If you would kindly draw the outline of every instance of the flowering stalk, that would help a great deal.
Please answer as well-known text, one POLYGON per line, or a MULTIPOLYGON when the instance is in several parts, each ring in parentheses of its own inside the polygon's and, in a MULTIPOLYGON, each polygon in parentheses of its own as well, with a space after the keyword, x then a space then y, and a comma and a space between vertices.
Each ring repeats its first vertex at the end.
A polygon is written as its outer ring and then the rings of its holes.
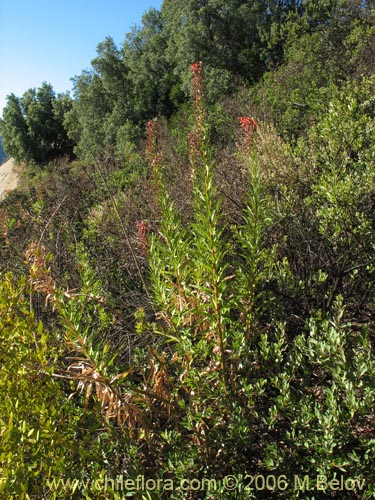
POLYGON ((237 278, 238 288, 236 307, 241 310, 241 321, 245 331, 245 337, 248 342, 255 338, 256 324, 262 312, 267 309, 270 303, 263 289, 264 283, 269 277, 272 272, 273 253, 274 249, 263 248, 263 240, 269 223, 268 208, 268 202, 263 185, 258 158, 253 147, 258 124, 255 119, 248 117, 237 117, 243 134, 243 149, 248 162, 249 174, 249 191, 246 206, 242 214, 243 223, 236 228, 236 238, 240 252, 239 266, 237 278))
POLYGON ((194 213, 195 219, 192 228, 196 247, 194 253, 196 283, 199 299, 197 305, 201 315, 203 310, 208 324, 207 339, 214 340, 214 346, 212 352, 216 354, 219 368, 222 373, 224 386, 228 389, 228 373, 225 355, 227 311, 225 303, 225 298, 227 294, 227 282, 225 278, 226 265, 225 260, 227 250, 223 241, 223 230, 220 219, 220 202, 214 180, 214 165, 211 158, 210 146, 207 137, 203 97, 203 71, 201 63, 195 62, 190 68, 193 74, 193 96, 195 119, 195 128, 190 137, 190 159, 193 170, 194 213))
POLYGON ((192 180, 194 179, 196 170, 204 168, 208 163, 208 151, 206 137, 206 130, 203 97, 203 69, 200 62, 195 62, 189 67, 193 75, 192 83, 193 87, 193 99, 194 109, 195 125, 194 130, 189 133, 188 137, 190 162, 192 169, 192 180))
POLYGON ((201 62, 194 62, 190 67, 190 69, 193 74, 193 99, 195 111, 195 115, 198 127, 201 128, 203 124, 204 113, 203 100, 203 70, 201 62))
MULTIPOLYGON (((163 319, 173 331, 169 338, 173 337, 175 341, 179 341, 180 316, 184 315, 184 310, 188 303, 186 296, 188 279, 188 269, 180 263, 187 261, 188 249, 190 243, 180 217, 168 191, 164 177, 162 158, 162 153, 157 150, 156 138, 157 128, 157 122, 155 118, 147 124, 147 131, 146 154, 152 171, 151 176, 153 181, 156 198, 155 206, 160 213, 161 224, 159 228, 158 235, 154 234, 149 239, 148 251, 150 271, 150 278, 155 302, 161 309, 157 314, 158 319, 163 319)), ((142 233, 148 229, 139 224, 139 241, 146 237, 142 233)))
POLYGON ((237 118, 243 133, 245 145, 247 152, 250 152, 251 149, 253 144, 254 136, 258 129, 258 123, 255 119, 248 117, 244 117, 242 116, 237 118))

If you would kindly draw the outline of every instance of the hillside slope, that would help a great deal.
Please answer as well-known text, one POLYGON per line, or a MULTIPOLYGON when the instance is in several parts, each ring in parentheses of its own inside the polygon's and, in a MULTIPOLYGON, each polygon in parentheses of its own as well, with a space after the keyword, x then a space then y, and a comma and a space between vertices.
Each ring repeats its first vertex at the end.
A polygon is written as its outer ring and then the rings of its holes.
POLYGON ((5 196, 6 192, 10 191, 16 188, 19 184, 19 176, 16 171, 13 159, 10 159, 0 166, 0 200, 5 196))

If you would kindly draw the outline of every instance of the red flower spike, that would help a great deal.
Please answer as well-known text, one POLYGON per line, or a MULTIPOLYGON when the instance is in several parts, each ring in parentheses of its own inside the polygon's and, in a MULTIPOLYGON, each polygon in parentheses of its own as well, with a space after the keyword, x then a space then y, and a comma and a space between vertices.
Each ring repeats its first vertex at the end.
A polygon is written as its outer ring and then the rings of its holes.
POLYGON ((190 69, 194 74, 195 75, 196 75, 200 72, 201 68, 201 66, 199 62, 193 62, 195 63, 191 64, 190 69))
POLYGON ((249 117, 238 117, 238 121, 239 121, 241 127, 246 134, 248 134, 252 132, 256 132, 258 128, 258 124, 256 120, 249 117))
POLYGON ((238 117, 237 119, 243 131, 244 135, 244 139, 246 144, 246 149, 250 149, 252 143, 253 135, 257 130, 258 128, 258 123, 255 119, 248 117, 238 117))

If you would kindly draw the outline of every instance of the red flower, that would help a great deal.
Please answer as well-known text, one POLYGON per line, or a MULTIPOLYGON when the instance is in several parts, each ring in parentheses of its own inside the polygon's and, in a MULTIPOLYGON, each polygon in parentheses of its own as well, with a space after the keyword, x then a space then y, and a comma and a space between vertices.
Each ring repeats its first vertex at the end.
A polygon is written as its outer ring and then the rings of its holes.
POLYGON ((199 62, 194 62, 192 65, 191 63, 190 70, 196 75, 200 72, 201 68, 201 66, 199 62))
POLYGON ((246 149, 249 151, 252 146, 253 142, 253 136, 255 132, 256 132, 258 128, 258 124, 256 120, 252 118, 248 117, 238 117, 237 119, 240 124, 241 127, 244 135, 244 141, 246 149))
POLYGON ((257 131, 258 125, 257 121, 255 119, 248 117, 238 117, 238 121, 239 121, 241 127, 246 134, 249 134, 257 131))

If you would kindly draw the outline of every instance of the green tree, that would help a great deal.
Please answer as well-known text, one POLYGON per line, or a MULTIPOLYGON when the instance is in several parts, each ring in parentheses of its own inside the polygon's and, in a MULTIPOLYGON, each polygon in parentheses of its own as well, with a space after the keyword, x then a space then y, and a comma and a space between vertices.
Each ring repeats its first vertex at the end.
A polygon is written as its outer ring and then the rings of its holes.
POLYGON ((4 110, 2 119, 0 122, 0 128, 3 135, 3 141, 4 147, 10 155, 14 157, 16 161, 21 161, 29 158, 28 152, 30 148, 30 142, 29 142, 27 126, 21 105, 20 99, 13 94, 11 94, 7 100, 7 105, 4 110))
POLYGON ((0 125, 0 129, 3 135, 4 147, 10 155, 18 161, 29 163, 45 164, 56 158, 72 154, 73 144, 68 138, 63 125, 65 113, 70 109, 72 103, 70 98, 65 94, 56 95, 51 85, 45 83, 38 89, 30 89, 19 99, 13 94, 9 96, 0 125))
POLYGON ((173 64, 167 60, 166 53, 168 41, 164 24, 164 20, 160 12, 155 9, 151 9, 143 15, 141 26, 133 29, 127 36, 123 47, 124 57, 129 67, 132 77, 132 86, 134 90, 135 105, 141 121, 154 116, 169 116, 179 102, 180 95, 178 78, 173 73, 173 64))
POLYGON ((105 153, 108 149, 116 147, 117 137, 124 129, 129 131, 128 122, 135 123, 135 117, 133 91, 129 77, 129 70, 120 50, 116 46, 112 38, 108 36, 105 41, 99 44, 97 48, 97 56, 92 62, 92 67, 89 71, 85 71, 74 80, 74 104, 71 111, 66 115, 65 124, 68 134, 76 144, 75 152, 81 158, 91 162, 105 153))
POLYGON ((209 100, 217 100, 222 94, 232 91, 241 82, 252 83, 257 82, 269 66, 280 62, 282 55, 282 39, 274 33, 277 25, 279 31, 289 12, 295 10, 298 2, 294 1, 268 1, 228 0, 224 1, 210 0, 203 1, 195 0, 164 0, 161 10, 167 37, 167 56, 179 77, 184 83, 184 88, 187 93, 189 78, 186 69, 192 61, 199 60, 205 64, 206 96, 209 100))
POLYGON ((176 77, 173 73, 173 68, 166 58, 166 38, 160 13, 154 9, 150 9, 143 17, 141 26, 133 28, 127 35, 122 47, 118 48, 110 36, 97 46, 97 56, 92 62, 92 70, 81 74, 75 81, 75 103, 65 122, 70 135, 77 144, 76 153, 92 163, 94 157, 102 154, 109 148, 115 148, 121 155, 127 148, 127 143, 140 136, 147 120, 154 115, 171 115, 180 99, 181 95, 176 77))

